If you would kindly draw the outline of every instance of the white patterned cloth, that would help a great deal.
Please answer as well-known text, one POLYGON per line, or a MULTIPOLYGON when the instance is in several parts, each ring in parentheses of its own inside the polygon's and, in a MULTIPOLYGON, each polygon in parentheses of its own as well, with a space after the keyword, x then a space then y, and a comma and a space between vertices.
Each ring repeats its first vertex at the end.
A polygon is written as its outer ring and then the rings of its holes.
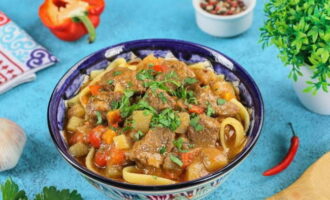
POLYGON ((52 65, 57 62, 57 59, 48 51, 37 43, 22 29, 18 26, 12 21, 4 13, 0 11, 0 94, 1 94, 18 85, 27 82, 34 80, 36 77, 35 72, 45 68, 52 65))

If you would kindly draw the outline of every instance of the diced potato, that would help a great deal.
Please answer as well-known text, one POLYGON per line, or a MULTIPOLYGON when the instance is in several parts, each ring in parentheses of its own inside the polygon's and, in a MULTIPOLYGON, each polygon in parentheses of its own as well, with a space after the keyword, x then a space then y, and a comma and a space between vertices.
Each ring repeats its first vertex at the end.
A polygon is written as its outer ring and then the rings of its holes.
POLYGON ((179 127, 175 130, 176 133, 180 133, 182 134, 186 132, 190 122, 190 117, 188 113, 186 112, 181 112, 177 114, 179 116, 180 120, 180 122, 181 122, 179 127))
POLYGON ((228 164, 228 159, 224 152, 216 148, 203 148, 201 152, 203 163, 207 170, 211 172, 215 171, 223 167, 228 164))
POLYGON ((83 143, 79 142, 80 143, 77 143, 71 146, 68 151, 69 151, 70 154, 75 157, 81 157, 87 155, 89 151, 89 149, 87 145, 83 143))
POLYGON ((105 71, 103 70, 95 70, 90 73, 90 78, 93 80, 94 79, 103 72, 105 71))
POLYGON ((117 165, 107 165, 106 170, 106 175, 111 178, 121 178, 122 176, 122 167, 117 165))
POLYGON ((129 149, 131 145, 130 146, 130 141, 128 139, 125 135, 120 135, 115 137, 114 136, 113 140, 116 148, 121 149, 129 149))
POLYGON ((75 116, 81 118, 83 118, 85 114, 85 109, 78 103, 75 104, 71 107, 70 108, 68 111, 68 116, 70 117, 75 116))
POLYGON ((152 117, 152 113, 149 112, 145 110, 142 110, 138 111, 134 111, 132 114, 133 126, 134 130, 141 131, 144 133, 146 133, 149 129, 150 124, 152 117))
POLYGON ((188 181, 192 180, 197 179, 208 174, 208 172, 205 167, 203 163, 200 161, 196 161, 188 166, 186 170, 186 178, 188 181))
POLYGON ((84 120, 78 117, 74 116, 70 117, 72 118, 69 118, 69 120, 67 124, 67 130, 72 131, 76 131, 77 127, 81 126, 82 124, 83 126, 84 120))

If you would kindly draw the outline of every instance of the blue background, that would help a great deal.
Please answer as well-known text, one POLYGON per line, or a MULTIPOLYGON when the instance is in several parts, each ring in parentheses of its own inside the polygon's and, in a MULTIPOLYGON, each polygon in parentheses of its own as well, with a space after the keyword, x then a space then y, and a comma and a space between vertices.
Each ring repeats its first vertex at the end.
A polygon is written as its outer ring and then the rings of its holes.
POLYGON ((275 48, 261 49, 261 45, 257 42, 259 38, 259 29, 265 19, 263 11, 264 1, 259 1, 255 10, 255 16, 253 25, 249 31, 237 37, 228 39, 222 39, 210 36, 200 31, 195 22, 194 11, 190 0, 107 0, 107 5, 101 19, 101 24, 97 30, 97 39, 95 43, 88 45, 86 37, 76 42, 68 43, 55 38, 41 23, 38 16, 38 8, 42 0, 0 0, 0 7, 8 16, 23 28, 38 42, 56 55, 61 62, 38 73, 38 78, 33 82, 22 85, 0 96, 0 116, 13 120, 23 127, 29 137, 23 154, 18 166, 14 169, 0 174, 0 183, 10 176, 23 188, 27 190, 30 197, 39 192, 45 186, 55 185, 61 188, 78 189, 86 200, 103 200, 108 199, 90 185, 60 156, 50 138, 46 121, 47 106, 52 90, 59 79, 72 65, 85 56, 101 48, 125 41, 146 38, 169 38, 186 40, 202 44, 216 49, 226 54, 240 63, 252 75, 259 86, 264 98, 266 112, 264 126, 260 139, 249 157, 238 167, 234 171, 227 180, 209 199, 236 200, 255 200, 262 199, 275 193, 288 186, 312 163, 324 153, 330 150, 329 117, 311 113, 302 107, 294 93, 291 81, 287 78, 288 70, 279 60, 276 56, 277 52, 275 48), (286 123, 292 121, 301 139, 301 145, 296 158, 292 164, 285 172, 273 177, 262 177, 262 172, 282 159, 289 145, 291 134, 286 123))

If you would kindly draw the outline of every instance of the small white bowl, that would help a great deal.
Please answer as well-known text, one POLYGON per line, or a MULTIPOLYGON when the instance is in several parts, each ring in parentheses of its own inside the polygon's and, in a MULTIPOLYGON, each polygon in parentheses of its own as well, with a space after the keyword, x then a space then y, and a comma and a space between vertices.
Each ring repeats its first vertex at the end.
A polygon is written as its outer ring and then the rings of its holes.
POLYGON ((211 35, 219 37, 232 37, 240 34, 248 30, 252 24, 253 18, 253 11, 256 4, 256 0, 243 0, 247 8, 247 9, 240 13, 232 15, 226 16, 222 16, 211 14, 201 8, 200 4, 202 0, 193 0, 193 5, 195 9, 196 19, 197 24, 201 30, 211 35))

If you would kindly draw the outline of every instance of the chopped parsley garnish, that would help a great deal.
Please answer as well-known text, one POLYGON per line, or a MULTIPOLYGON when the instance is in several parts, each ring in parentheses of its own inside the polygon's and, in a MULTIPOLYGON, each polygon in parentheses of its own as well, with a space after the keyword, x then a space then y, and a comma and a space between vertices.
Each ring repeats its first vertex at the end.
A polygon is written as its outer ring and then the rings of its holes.
POLYGON ((161 92, 158 94, 158 98, 164 103, 168 102, 167 101, 167 98, 165 96, 163 92, 161 92))
POLYGON ((170 108, 164 110, 156 116, 155 114, 151 121, 151 126, 154 127, 164 127, 168 128, 173 131, 177 129, 180 126, 181 122, 179 117, 176 112, 172 109, 168 109, 170 108))
POLYGON ((97 119, 96 125, 97 124, 98 125, 102 124, 103 121, 101 112, 97 111, 95 112, 97 119))
POLYGON ((112 85, 114 82, 114 80, 109 80, 108 83, 110 85, 112 85))
POLYGON ((141 131, 139 131, 133 135, 134 140, 137 141, 141 139, 144 135, 145 134, 141 131))
POLYGON ((214 113, 215 115, 215 113, 214 109, 213 109, 211 104, 208 102, 207 101, 207 105, 206 114, 208 116, 212 116, 214 113))
POLYGON ((161 146, 160 150, 159 148, 159 153, 163 155, 166 151, 166 147, 165 146, 161 146))
POLYGON ((222 105, 226 103, 226 100, 221 98, 218 98, 217 101, 217 105, 222 105))
POLYGON ((127 83, 127 85, 129 88, 133 86, 133 83, 131 81, 127 83))
POLYGON ((197 116, 193 117, 192 117, 190 121, 190 125, 197 131, 201 131, 205 128, 199 123, 199 117, 197 116))
POLYGON ((112 75, 114 76, 117 76, 123 73, 120 71, 116 71, 115 72, 114 71, 112 75))
POLYGON ((183 162, 177 157, 171 154, 170 157, 171 161, 180 166, 181 168, 183 166, 183 162))
POLYGON ((137 79, 142 81, 145 80, 149 79, 150 80, 154 80, 154 75, 153 77, 154 70, 150 69, 145 69, 141 70, 141 71, 137 73, 136 77, 137 79))
POLYGON ((197 79, 190 77, 188 77, 184 79, 184 83, 187 84, 193 84, 197 82, 197 79))
POLYGON ((182 86, 178 87, 174 92, 172 90, 171 94, 179 98, 184 100, 186 102, 184 103, 193 104, 197 104, 197 100, 193 92, 194 91, 188 90, 182 86))
POLYGON ((188 148, 190 148, 190 149, 195 147, 195 144, 188 144, 188 148))
POLYGON ((120 101, 113 101, 110 103, 111 109, 113 109, 114 110, 119 108, 120 106, 120 101))
POLYGON ((158 179, 158 177, 154 175, 152 175, 152 178, 156 180, 158 179))
POLYGON ((144 87, 148 87, 152 89, 152 90, 161 89, 169 92, 170 90, 166 85, 166 83, 171 83, 177 86, 178 88, 180 85, 180 83, 174 80, 168 80, 166 79, 162 81, 154 81, 144 82, 144 87))
POLYGON ((127 126, 123 128, 122 131, 125 132, 133 129, 133 127, 131 126, 127 126))
POLYGON ((174 71, 172 71, 170 72, 165 75, 165 79, 170 79, 174 78, 178 76, 176 72, 174 71))
POLYGON ((178 139, 173 141, 173 145, 180 151, 178 152, 188 152, 188 150, 183 150, 182 148, 184 143, 184 139, 182 137, 178 138, 178 139))
POLYGON ((147 66, 149 67, 153 67, 155 65, 152 63, 148 63, 147 66))

